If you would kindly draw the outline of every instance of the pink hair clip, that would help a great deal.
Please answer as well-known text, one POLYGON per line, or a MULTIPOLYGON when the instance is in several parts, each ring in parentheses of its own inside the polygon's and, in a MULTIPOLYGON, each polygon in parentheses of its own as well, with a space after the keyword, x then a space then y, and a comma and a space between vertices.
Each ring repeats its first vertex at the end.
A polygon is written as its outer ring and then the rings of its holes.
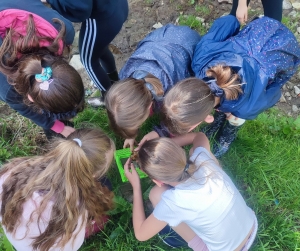
POLYGON ((43 81, 43 82, 39 84, 40 89, 44 90, 48 90, 49 88, 49 86, 53 80, 54 79, 48 79, 50 80, 43 81))

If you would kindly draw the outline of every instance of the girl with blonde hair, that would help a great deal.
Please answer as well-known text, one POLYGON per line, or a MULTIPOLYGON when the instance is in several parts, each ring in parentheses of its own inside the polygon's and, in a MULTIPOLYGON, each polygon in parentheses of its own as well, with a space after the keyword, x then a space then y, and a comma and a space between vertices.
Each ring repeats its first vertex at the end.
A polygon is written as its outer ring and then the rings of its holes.
MULTIPOLYGON (((126 162, 125 173, 133 188, 133 225, 136 238, 141 241, 147 240, 169 225, 183 238, 194 251, 247 251, 253 243, 257 230, 257 220, 255 214, 246 204, 242 196, 229 177, 222 169, 210 151, 208 139, 203 133, 191 133, 173 139, 161 138, 147 141, 143 144, 138 152, 137 162, 141 168, 157 185, 150 190, 149 198, 154 208, 153 212, 147 219, 145 216, 140 181, 139 177, 130 159, 126 162), (194 144, 190 152, 191 156, 187 158, 185 151, 178 145, 194 144)), ((171 237, 167 237, 164 241, 171 246, 171 237)))
POLYGON ((78 250, 84 240, 86 225, 93 220, 101 222, 103 215, 113 207, 112 194, 107 187, 101 185, 99 181, 109 169, 115 148, 113 141, 99 129, 78 129, 65 139, 56 139, 49 152, 42 156, 15 158, 1 168, 0 175, 0 203, 1 207, 0 220, 5 233, 8 239, 17 250, 21 251, 40 250, 44 251, 51 250, 63 250, 67 251, 78 250))
POLYGON ((169 24, 152 32, 143 39, 138 45, 136 50, 122 68, 119 75, 121 80, 113 85, 107 93, 105 99, 105 103, 111 127, 117 134, 126 139, 124 146, 128 145, 133 149, 134 139, 138 135, 138 130, 141 126, 152 113, 159 111, 165 94, 168 90, 180 80, 193 76, 194 74, 191 68, 191 62, 195 45, 200 41, 200 35, 195 31, 186 26, 177 26, 169 24))
POLYGON ((295 73, 300 63, 300 46, 292 32, 281 23, 273 19, 265 17, 254 20, 241 30, 238 20, 233 16, 229 15, 216 20, 208 32, 197 45, 193 56, 192 67, 197 78, 186 79, 174 86, 167 94, 164 100, 163 115, 163 122, 172 134, 183 134, 190 131, 202 122, 205 118, 210 117, 210 123, 213 119, 209 115, 215 107, 214 119, 213 123, 202 130, 209 137, 216 135, 216 142, 213 147, 213 153, 218 157, 225 153, 236 137, 238 131, 246 120, 255 119, 260 113, 276 104, 281 97, 281 88, 295 73))

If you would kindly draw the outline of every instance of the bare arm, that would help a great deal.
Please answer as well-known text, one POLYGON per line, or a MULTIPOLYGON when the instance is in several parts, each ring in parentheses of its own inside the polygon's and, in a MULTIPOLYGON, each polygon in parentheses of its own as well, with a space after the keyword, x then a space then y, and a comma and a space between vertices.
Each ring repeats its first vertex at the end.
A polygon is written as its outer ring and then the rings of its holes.
POLYGON ((128 159, 124 167, 126 176, 131 184, 133 188, 133 225, 136 238, 140 241, 145 241, 151 238, 167 225, 167 223, 156 219, 152 213, 147 219, 145 215, 143 203, 142 194, 139 177, 130 159, 128 159))

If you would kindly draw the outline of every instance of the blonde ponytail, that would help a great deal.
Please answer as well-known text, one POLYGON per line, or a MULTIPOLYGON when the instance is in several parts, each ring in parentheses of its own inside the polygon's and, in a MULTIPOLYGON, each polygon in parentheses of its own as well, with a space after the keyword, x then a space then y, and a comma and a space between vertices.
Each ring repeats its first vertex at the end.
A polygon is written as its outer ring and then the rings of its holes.
POLYGON ((228 66, 221 65, 217 65, 207 70, 206 74, 208 77, 212 77, 216 79, 217 85, 224 91, 225 97, 228 100, 233 100, 238 98, 239 94, 243 93, 242 92, 241 85, 239 81, 239 75, 235 73, 233 73, 231 68, 228 66))
POLYGON ((3 170, 0 171, 0 177, 11 169, 11 174, 3 184, 2 203, 7 206, 1 208, 2 223, 8 232, 14 232, 18 228, 19 220, 23 212, 23 204, 32 197, 33 193, 36 192, 41 193, 43 198, 38 209, 33 212, 37 217, 37 224, 39 225, 42 219, 42 215, 50 201, 53 203, 51 215, 48 225, 43 233, 33 239, 32 246, 34 250, 50 250, 58 241, 57 248, 62 248, 71 238, 75 239, 80 230, 86 225, 86 222, 92 218, 96 220, 112 208, 113 204, 112 200, 113 194, 103 187, 97 180, 103 176, 108 169, 112 160, 113 152, 115 148, 113 142, 102 131, 95 129, 79 129, 74 132, 66 139, 59 139, 54 142, 51 150, 43 156, 20 158, 16 159, 5 165, 3 170), (73 139, 75 138, 80 139, 82 143, 81 147, 73 139), (81 226, 77 227, 80 218, 83 218, 81 226), (79 230, 75 232, 76 226, 79 230))

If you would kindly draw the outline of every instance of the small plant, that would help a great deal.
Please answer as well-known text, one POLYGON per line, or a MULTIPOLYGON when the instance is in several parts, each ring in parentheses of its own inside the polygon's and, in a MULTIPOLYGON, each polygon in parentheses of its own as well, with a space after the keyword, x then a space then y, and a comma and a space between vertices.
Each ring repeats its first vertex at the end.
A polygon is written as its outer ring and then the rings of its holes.
POLYGON ((195 0, 189 0, 189 4, 192 5, 196 4, 195 3, 195 0))
POLYGON ((203 5, 196 5, 195 7, 195 11, 198 12, 196 13, 202 16, 208 16, 211 12, 211 11, 207 6, 203 5))
POLYGON ((182 14, 179 18, 179 23, 180 25, 184 25, 188 26, 193 29, 197 31, 202 35, 203 35, 207 32, 207 28, 206 27, 202 25, 202 23, 200 19, 192 15, 187 15, 189 16, 183 15, 182 14))
POLYGON ((294 33, 296 33, 297 32, 298 22, 295 22, 295 20, 299 20, 299 17, 300 15, 296 15, 296 18, 295 19, 290 17, 283 16, 282 19, 282 23, 294 33))

